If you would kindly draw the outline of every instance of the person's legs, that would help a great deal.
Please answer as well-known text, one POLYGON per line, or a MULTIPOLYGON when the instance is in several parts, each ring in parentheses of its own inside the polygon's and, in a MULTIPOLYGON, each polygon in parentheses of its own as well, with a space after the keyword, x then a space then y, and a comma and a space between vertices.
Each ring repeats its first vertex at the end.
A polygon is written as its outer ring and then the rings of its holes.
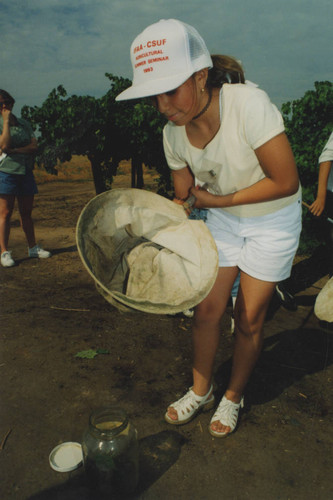
POLYGON ((15 195, 0 194, 0 243, 1 253, 2 253, 8 250, 8 245, 10 230, 10 221, 14 206, 15 200, 15 195))
POLYGON ((211 382, 215 357, 219 342, 220 332, 220 322, 228 303, 230 296, 233 283, 239 271, 237 267, 232 267, 228 268, 220 268, 217 279, 209 295, 196 309, 193 328, 193 390, 199 395, 206 394, 210 386, 211 382))
POLYGON ((29 248, 33 248, 36 244, 34 228, 34 225, 32 217, 32 213, 34 197, 33 195, 29 196, 18 196, 18 202, 22 228, 26 236, 29 248))
MULTIPOLYGON (((249 378, 261 351, 263 339, 263 326, 266 314, 276 283, 262 281, 252 277, 241 271, 241 276, 240 287, 235 309, 235 343, 231 376, 225 396, 230 402, 239 403, 249 378)), ((210 428, 220 433, 230 432, 230 428, 224 425, 219 421, 213 421, 210 428)))
MULTIPOLYGON (((201 396, 206 395, 211 386, 213 368, 216 352, 218 347, 220 332, 220 322, 226 308, 230 295, 232 286, 239 270, 237 266, 236 267, 220 268, 218 274, 216 281, 209 295, 196 307, 195 312, 193 330, 193 385, 192 389, 196 395, 201 396)), ((177 411, 170 405, 167 414, 171 419, 177 420, 177 411)))
POLYGON ((167 413, 170 418, 181 423, 174 404, 188 416, 187 422, 210 400, 211 384, 215 356, 219 341, 220 321, 225 310, 239 269, 242 269, 240 287, 235 306, 235 325, 236 334, 232 373, 226 393, 217 411, 218 418, 213 417, 210 429, 217 429, 217 434, 224 435, 234 429, 237 422, 237 416, 243 392, 261 350, 262 344, 262 330, 267 310, 277 282, 286 278, 290 272, 300 233, 301 201, 296 202, 274 213, 258 217, 242 218, 236 217, 223 211, 208 210, 207 225, 213 236, 218 250, 220 267, 218 277, 214 286, 207 298, 196 308, 193 332, 193 342, 194 352, 193 375, 194 384, 192 390, 180 400, 170 406, 167 413), (226 414, 228 425, 223 425, 220 421, 226 414))

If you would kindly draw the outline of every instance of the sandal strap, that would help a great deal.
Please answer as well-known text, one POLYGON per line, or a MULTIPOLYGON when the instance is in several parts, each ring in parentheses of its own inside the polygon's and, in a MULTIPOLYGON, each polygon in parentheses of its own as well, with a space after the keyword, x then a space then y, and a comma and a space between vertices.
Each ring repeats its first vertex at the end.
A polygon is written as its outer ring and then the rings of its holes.
POLYGON ((225 426, 231 428, 230 432, 233 432, 237 424, 239 412, 240 408, 243 408, 244 404, 244 399, 242 395, 240 403, 235 403, 229 400, 224 396, 223 397, 220 403, 211 420, 211 423, 219 421, 225 426))
POLYGON ((191 387, 188 392, 181 398, 177 401, 171 404, 168 408, 172 408, 176 410, 178 415, 178 420, 180 421, 191 416, 195 412, 202 406, 206 404, 208 400, 214 397, 212 394, 213 386, 212 384, 209 390, 206 395, 202 396, 195 394, 191 387))

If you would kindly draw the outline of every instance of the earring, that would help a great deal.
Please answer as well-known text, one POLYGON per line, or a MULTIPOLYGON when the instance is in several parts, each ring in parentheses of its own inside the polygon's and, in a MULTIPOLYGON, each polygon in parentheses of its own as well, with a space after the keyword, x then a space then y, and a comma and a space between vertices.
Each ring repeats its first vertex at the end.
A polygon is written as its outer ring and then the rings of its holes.
POLYGON ((202 88, 201 91, 201 93, 204 93, 205 89, 206 88, 202 88))

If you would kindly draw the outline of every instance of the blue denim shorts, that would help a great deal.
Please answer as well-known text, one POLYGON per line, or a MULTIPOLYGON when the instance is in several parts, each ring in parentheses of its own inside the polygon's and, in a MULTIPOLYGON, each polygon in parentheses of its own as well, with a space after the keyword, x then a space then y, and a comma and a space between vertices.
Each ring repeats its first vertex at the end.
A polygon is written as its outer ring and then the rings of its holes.
POLYGON ((0 195, 30 196, 32 196, 38 193, 38 190, 32 170, 28 170, 25 175, 10 174, 10 173, 0 171, 0 195))

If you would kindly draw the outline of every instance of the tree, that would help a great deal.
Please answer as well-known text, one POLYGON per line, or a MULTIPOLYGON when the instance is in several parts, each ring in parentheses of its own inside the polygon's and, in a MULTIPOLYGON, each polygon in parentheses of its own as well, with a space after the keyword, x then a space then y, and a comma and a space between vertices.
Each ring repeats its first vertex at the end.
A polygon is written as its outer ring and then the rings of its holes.
MULTIPOLYGON (((330 81, 314 82, 315 90, 308 90, 301 99, 282 104, 282 112, 285 123, 286 132, 290 141, 298 168, 301 182, 304 200, 309 204, 313 202, 316 196, 318 177, 318 159, 324 146, 328 139, 333 127, 333 85, 330 81)), ((303 228, 300 246, 300 252, 309 252, 322 241, 322 236, 318 230, 319 226, 316 220, 305 208, 303 211, 303 228)))
POLYGON ((73 154, 82 155, 87 155, 91 163, 96 192, 99 193, 105 190, 106 179, 109 166, 113 159, 111 154, 118 149, 121 143, 118 131, 113 127, 110 119, 110 110, 103 101, 87 96, 78 96, 74 95, 67 98, 67 91, 61 85, 53 89, 41 107, 29 107, 25 106, 22 110, 22 116, 31 122, 32 126, 38 131, 39 139, 39 150, 36 163, 43 164, 47 171, 56 173, 55 167, 58 160, 61 162, 70 160, 73 154))
POLYGON ((328 81, 314 83, 315 89, 307 91, 302 98, 282 105, 282 112, 285 123, 286 132, 290 141, 299 171, 302 184, 306 192, 309 202, 313 201, 317 184, 318 172, 318 158, 332 130, 333 121, 332 116, 333 106, 333 84, 328 81))
POLYGON ((29 107, 25 106, 22 110, 22 116, 27 119, 38 132, 39 138, 39 152, 36 160, 38 164, 43 164, 47 171, 56 173, 55 167, 58 161, 62 162, 70 160, 73 154, 86 155, 91 163, 96 193, 101 193, 111 186, 113 177, 121 160, 132 159, 132 187, 143 188, 142 162, 149 166, 157 166, 157 170, 167 178, 169 174, 164 158, 162 144, 162 130, 165 120, 159 115, 155 109, 144 101, 116 102, 115 97, 132 83, 128 80, 111 74, 105 74, 110 81, 110 90, 100 100, 90 96, 79 96, 73 95, 67 98, 67 92, 61 85, 51 91, 48 97, 40 107, 29 107))
MULTIPOLYGON (((151 104, 149 99, 142 99, 136 100, 115 102, 115 98, 124 88, 121 79, 107 72, 106 77, 111 81, 111 88, 107 95, 108 99, 116 104, 116 108, 113 113, 114 126, 120 131, 123 143, 123 148, 126 152, 126 159, 132 159, 132 187, 143 188, 143 174, 142 167, 143 163, 149 167, 155 168, 160 175, 160 182, 166 189, 170 187, 171 181, 170 172, 166 162, 163 150, 162 133, 166 120, 151 104)), ((129 86, 130 82, 128 80, 125 88, 129 86)))

